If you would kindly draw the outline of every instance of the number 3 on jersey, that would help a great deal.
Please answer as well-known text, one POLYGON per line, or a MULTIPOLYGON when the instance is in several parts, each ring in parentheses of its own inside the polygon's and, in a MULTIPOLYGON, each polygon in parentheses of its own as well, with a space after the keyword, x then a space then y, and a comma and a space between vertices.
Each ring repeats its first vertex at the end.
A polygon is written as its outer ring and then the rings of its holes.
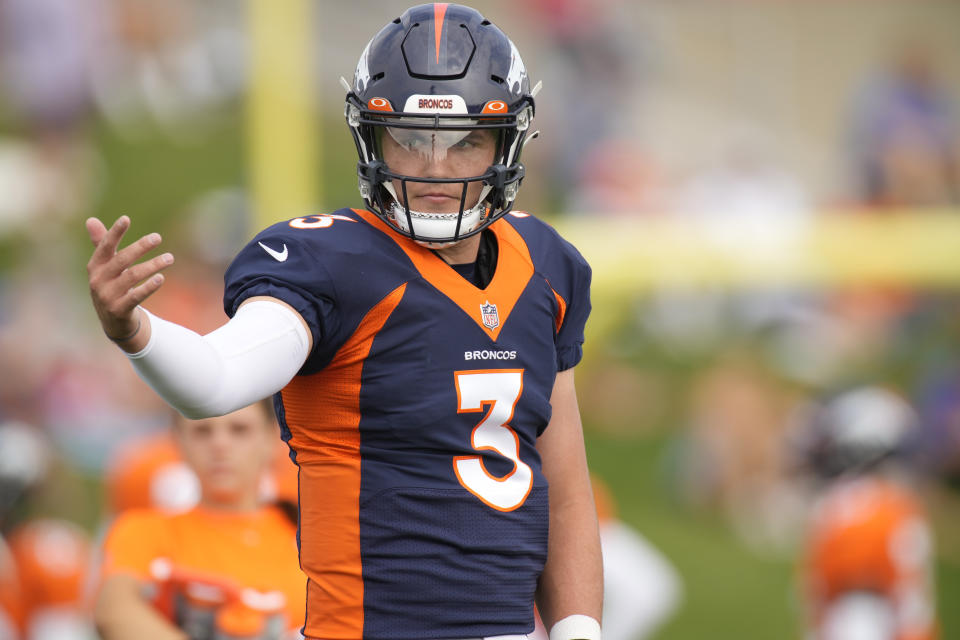
POLYGON ((533 479, 532 469, 519 459, 519 438, 508 424, 512 417, 523 388, 523 369, 510 370, 456 371, 455 378, 458 400, 458 413, 482 412, 487 405, 489 410, 473 431, 471 437, 471 446, 477 451, 492 450, 514 463, 514 469, 503 477, 495 477, 487 471, 480 456, 455 456, 453 462, 454 470, 461 485, 490 507, 502 511, 511 511, 522 505, 531 490, 533 479))

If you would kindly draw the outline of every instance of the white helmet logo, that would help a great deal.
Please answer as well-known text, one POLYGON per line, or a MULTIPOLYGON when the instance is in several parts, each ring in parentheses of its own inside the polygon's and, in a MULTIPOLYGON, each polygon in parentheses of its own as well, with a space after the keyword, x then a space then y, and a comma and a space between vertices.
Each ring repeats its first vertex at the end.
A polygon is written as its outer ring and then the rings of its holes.
POLYGON ((506 80, 508 86, 508 90, 515 94, 520 92, 523 81, 527 75, 524 64, 517 49, 511 40, 510 42, 511 52, 511 61, 506 80))
POLYGON ((370 79, 370 75, 368 63, 369 52, 372 41, 372 39, 366 46, 359 59, 354 78, 354 90, 358 93, 362 93, 365 89, 370 79))

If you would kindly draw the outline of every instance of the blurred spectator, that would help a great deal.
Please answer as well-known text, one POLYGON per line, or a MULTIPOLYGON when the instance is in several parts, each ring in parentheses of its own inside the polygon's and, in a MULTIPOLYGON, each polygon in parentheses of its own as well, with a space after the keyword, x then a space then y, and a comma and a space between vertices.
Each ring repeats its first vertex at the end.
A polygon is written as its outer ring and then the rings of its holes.
POLYGON ((109 513, 115 516, 132 509, 155 509, 168 513, 180 513, 195 507, 200 499, 200 487, 196 475, 184 462, 173 437, 167 430, 135 438, 124 443, 115 450, 107 467, 105 480, 109 513))
POLYGON ((681 186, 675 206, 680 213, 705 230, 709 237, 720 246, 735 248, 748 244, 754 253, 769 252, 775 256, 802 240, 814 213, 809 197, 798 177, 781 164, 772 133, 756 127, 733 127, 724 135, 716 153, 681 186))
POLYGON ((0 237, 19 232, 29 236, 44 234, 43 238, 49 241, 51 222, 66 220, 83 213, 89 212, 99 197, 103 179, 101 162, 97 153, 83 135, 64 137, 61 131, 50 136, 25 138, 9 135, 0 137, 0 189, 6 195, 0 202, 0 237))
MULTIPOLYGON (((125 358, 109 345, 88 339, 89 314, 79 305, 79 296, 59 276, 56 268, 38 259, 10 279, 0 301, 3 311, 0 321, 0 415, 35 426, 56 444, 56 456, 87 470, 100 471, 108 451, 120 435, 154 428, 164 419, 165 411, 155 393, 130 372, 125 358)), ((52 256, 53 261, 68 259, 68 253, 59 248, 60 257, 52 256)))
MULTIPOLYGON (((148 433, 128 440, 116 448, 110 458, 105 475, 108 513, 112 518, 132 509, 153 509, 170 514, 183 513, 200 504, 201 488, 195 472, 184 460, 174 436, 168 431, 148 433)), ((277 437, 273 446, 274 452, 260 480, 259 489, 261 500, 266 503, 280 503, 284 510, 295 514, 298 503, 297 467, 290 459, 288 446, 277 437)))
POLYGON ((784 453, 783 442, 802 406, 803 396, 770 374, 755 355, 744 349, 735 349, 723 355, 715 365, 705 370, 694 379, 690 399, 690 424, 682 471, 687 497, 695 504, 717 507, 729 517, 734 529, 755 551, 780 552, 793 547, 803 514, 803 496, 791 482, 789 462, 784 453))
POLYGON ((220 113, 223 107, 238 97, 246 83, 246 41, 244 29, 242 5, 228 0, 212 0, 201 3, 175 0, 159 3, 143 2, 139 0, 111 0, 112 49, 98 69, 93 83, 97 103, 109 122, 124 134, 135 137, 144 124, 157 124, 168 136, 186 141, 193 140, 198 128, 216 121, 208 116, 220 113))
POLYGON ((636 87, 646 59, 645 40, 636 34, 640 27, 635 20, 625 21, 623 0, 538 0, 523 4, 532 17, 532 24, 542 27, 549 48, 541 72, 545 89, 541 97, 550 107, 538 109, 538 117, 545 117, 544 130, 550 132, 544 142, 551 150, 546 159, 550 164, 551 187, 562 211, 584 206, 583 212, 603 211, 608 202, 583 202, 583 197, 572 200, 581 176, 598 176, 596 188, 614 200, 608 189, 620 183, 628 168, 639 169, 630 157, 626 166, 609 166, 621 160, 622 152, 615 147, 603 152, 599 150, 608 140, 621 137, 618 127, 632 121, 639 106, 635 98, 636 87), (592 166, 593 161, 614 170, 613 184, 603 184, 592 166))
POLYGON ((154 508, 128 510, 117 517, 105 539, 95 616, 100 633, 108 640, 140 636, 200 639, 212 638, 216 630, 229 637, 229 626, 252 624, 253 632, 241 637, 274 640, 303 625, 306 580, 299 568, 294 522, 289 513, 263 503, 261 477, 275 460, 276 426, 269 403, 263 401, 225 416, 195 421, 176 416, 173 433, 183 456, 200 483, 200 504, 188 511, 174 515, 154 508))
POLYGON ((35 222, 41 215, 47 220, 68 217, 85 211, 99 192, 98 158, 88 139, 87 128, 92 111, 91 79, 102 58, 104 34, 104 7, 99 0, 6 0, 0 4, 0 80, 4 101, 11 109, 15 127, 28 137, 22 140, 8 139, 0 141, 0 184, 11 187, 14 198, 0 205, 0 233, 18 222, 35 222))
POLYGON ((6 0, 0 4, 0 49, 3 58, 2 76, 5 96, 15 109, 17 115, 39 134, 72 128, 88 114, 91 105, 90 81, 102 47, 104 8, 100 0, 6 0))
POLYGON ((919 407, 922 418, 922 426, 917 445, 917 453, 929 471, 943 478, 956 488, 960 488, 960 367, 954 364, 928 375, 928 379, 922 380, 919 392, 919 407))
POLYGON ((960 184, 957 173, 958 117, 947 90, 937 75, 935 53, 917 39, 900 47, 895 53, 891 65, 877 77, 872 79, 855 99, 851 127, 852 149, 862 202, 868 205, 885 208, 946 206, 960 202, 960 184))
POLYGON ((648 213, 661 213, 666 208, 664 177, 653 159, 644 152, 641 141, 636 139, 623 139, 612 136, 596 142, 577 156, 580 161, 567 204, 570 211, 578 213, 627 216, 648 213))
POLYGON ((930 527, 918 493, 912 484, 905 456, 909 440, 916 436, 917 417, 914 411, 899 395, 879 387, 862 387, 847 391, 827 400, 813 413, 804 433, 803 453, 809 466, 821 483, 821 491, 810 521, 802 563, 802 585, 809 637, 818 640, 847 640, 858 638, 893 640, 930 640, 937 636, 932 573, 933 553, 930 527))

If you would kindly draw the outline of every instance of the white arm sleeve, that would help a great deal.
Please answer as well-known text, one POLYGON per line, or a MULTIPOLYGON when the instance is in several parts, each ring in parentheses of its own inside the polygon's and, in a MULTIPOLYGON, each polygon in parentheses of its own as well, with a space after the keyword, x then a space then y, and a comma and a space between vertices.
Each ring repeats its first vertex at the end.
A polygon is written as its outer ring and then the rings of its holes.
POLYGON ((231 320, 216 330, 204 336, 141 310, 149 316, 152 335, 144 349, 128 356, 139 376, 173 407, 186 417, 196 419, 226 414, 276 393, 290 381, 301 367, 309 354, 307 332, 298 314, 285 306, 272 301, 258 300, 243 305, 231 320))

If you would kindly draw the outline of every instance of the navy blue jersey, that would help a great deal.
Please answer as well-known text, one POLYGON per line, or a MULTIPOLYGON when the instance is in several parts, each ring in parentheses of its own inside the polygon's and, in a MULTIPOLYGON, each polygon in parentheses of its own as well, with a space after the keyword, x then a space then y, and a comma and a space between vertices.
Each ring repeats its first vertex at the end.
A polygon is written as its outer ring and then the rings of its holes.
POLYGON ((225 309, 230 316, 250 296, 273 296, 293 306, 309 324, 314 346, 300 373, 275 397, 284 436, 300 469, 300 554, 308 580, 306 636, 327 639, 438 639, 527 633, 533 629, 533 595, 546 558, 548 526, 547 485, 535 444, 551 418, 550 396, 557 372, 574 366, 581 359, 584 325, 589 312, 590 268, 576 250, 545 223, 518 211, 490 225, 499 247, 495 273, 485 289, 475 287, 431 251, 401 236, 368 211, 343 209, 333 214, 299 218, 267 228, 242 250, 226 274, 225 309))

